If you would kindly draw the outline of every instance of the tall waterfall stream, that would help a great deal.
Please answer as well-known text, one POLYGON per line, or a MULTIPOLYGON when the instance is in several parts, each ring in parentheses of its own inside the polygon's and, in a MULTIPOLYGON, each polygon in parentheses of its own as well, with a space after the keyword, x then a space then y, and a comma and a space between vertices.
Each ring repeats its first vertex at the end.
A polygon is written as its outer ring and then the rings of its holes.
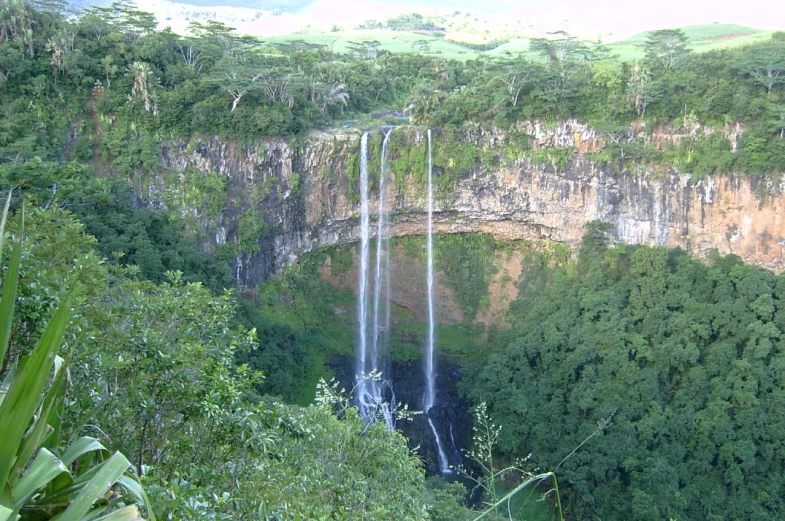
MULTIPOLYGON (((357 379, 356 398, 360 412, 366 423, 383 419, 388 429, 396 428, 393 413, 395 406, 395 397, 391 381, 382 377, 386 362, 384 355, 387 346, 390 326, 390 267, 388 202, 386 185, 389 181, 387 169, 391 129, 384 136, 381 149, 376 229, 376 245, 371 304, 370 263, 371 220, 369 197, 368 132, 362 134, 360 146, 360 248, 358 292, 358 314, 359 336, 356 370, 357 379), (373 314, 369 318, 369 308, 373 314)), ((431 412, 436 404, 435 331, 433 245, 433 179, 432 134, 429 128, 427 132, 428 156, 427 188, 428 206, 427 231, 427 284, 428 330, 424 361, 426 387, 422 408, 435 440, 440 472, 446 474, 451 472, 448 458, 431 412)))

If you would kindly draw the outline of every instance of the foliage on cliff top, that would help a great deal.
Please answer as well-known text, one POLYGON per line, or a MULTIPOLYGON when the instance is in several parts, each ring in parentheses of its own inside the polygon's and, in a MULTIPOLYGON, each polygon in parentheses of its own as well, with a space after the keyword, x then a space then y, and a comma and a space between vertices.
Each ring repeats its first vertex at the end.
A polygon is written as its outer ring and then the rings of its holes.
POLYGON ((493 58, 483 57, 463 63, 434 56, 380 53, 356 55, 305 43, 266 46, 251 38, 241 37, 219 22, 193 23, 189 36, 154 30, 152 17, 123 4, 89 10, 73 21, 22 0, 5 5, 1 14, 9 23, 0 43, 0 103, 6 116, 0 124, 0 161, 19 163, 33 158, 90 161, 100 170, 110 168, 124 175, 156 170, 161 141, 204 134, 245 141, 271 136, 299 134, 347 117, 385 109, 401 110, 415 122, 440 127, 461 125, 465 120, 506 127, 522 119, 577 119, 598 124, 628 124, 632 121, 671 122, 690 116, 706 124, 745 123, 745 141, 740 144, 740 170, 771 172, 785 169, 780 140, 785 128, 785 63, 781 57, 785 40, 781 32, 749 47, 693 54, 687 34, 678 30, 653 31, 637 44, 644 57, 636 63, 619 61, 608 47, 583 41, 564 33, 531 40, 526 54, 493 58))

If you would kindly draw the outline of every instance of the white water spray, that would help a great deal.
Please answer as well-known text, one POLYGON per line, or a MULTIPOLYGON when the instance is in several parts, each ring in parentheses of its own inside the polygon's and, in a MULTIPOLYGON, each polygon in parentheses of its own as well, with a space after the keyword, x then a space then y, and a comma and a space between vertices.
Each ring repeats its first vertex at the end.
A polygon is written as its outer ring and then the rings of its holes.
POLYGON ((368 184, 367 147, 368 133, 363 133, 361 137, 360 166, 360 189, 361 195, 360 232, 360 256, 358 306, 359 338, 359 344, 357 360, 357 385, 356 394, 361 417, 366 418, 368 413, 366 405, 368 365, 367 354, 367 296, 368 246, 370 231, 370 219, 368 205, 368 184))
POLYGON ((427 235, 427 289, 428 311, 428 338, 425 364, 426 376, 426 391, 424 409, 428 419, 428 423, 434 435, 438 451, 440 471, 444 474, 451 472, 447 458, 440 438, 433 422, 429 415, 431 409, 435 403, 434 339, 435 333, 435 326, 433 292, 433 239, 432 235, 433 221, 433 198, 432 175, 433 168, 432 159, 432 140, 431 129, 427 129, 428 145, 428 176, 427 180, 428 200, 427 235))
POLYGON ((375 421, 379 412, 382 416, 388 429, 394 429, 394 419, 392 413, 395 399, 390 380, 381 380, 382 362, 381 353, 389 326, 389 279, 389 248, 384 246, 388 243, 384 238, 388 233, 387 212, 385 204, 385 189, 387 148, 390 132, 384 138, 382 147, 380 171, 378 214, 376 237, 376 259, 374 285, 372 331, 368 333, 368 279, 370 228, 367 146, 367 132, 361 138, 360 178, 361 204, 360 264, 358 304, 358 317, 360 328, 359 352, 357 366, 357 400, 362 417, 367 421, 375 421), (380 326, 380 315, 383 311, 385 323, 384 330, 380 326), (386 286, 385 299, 381 299, 383 280, 386 286))
MULTIPOLYGON (((389 270, 388 211, 385 204, 386 200, 386 162, 389 139, 392 129, 384 136, 381 152, 377 227, 376 240, 376 255, 373 318, 373 335, 370 359, 372 371, 382 371, 382 356, 383 342, 387 337, 389 326, 390 307, 389 302, 389 270), (380 325, 380 315, 383 307, 385 316, 385 325, 383 329, 380 325), (386 284, 384 301, 382 299, 382 290, 383 280, 386 284)), ((394 406, 394 395, 390 380, 374 380, 369 383, 369 397, 379 408, 383 416, 388 429, 392 430, 394 426, 394 419, 391 411, 394 406), (385 390, 389 396, 389 403, 385 401, 385 390)))

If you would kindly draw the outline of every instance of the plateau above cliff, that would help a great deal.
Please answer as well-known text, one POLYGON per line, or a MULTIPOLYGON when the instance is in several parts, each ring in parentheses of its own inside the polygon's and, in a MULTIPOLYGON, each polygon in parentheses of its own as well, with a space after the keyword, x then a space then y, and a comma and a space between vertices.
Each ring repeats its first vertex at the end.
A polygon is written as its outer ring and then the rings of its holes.
MULTIPOLYGON (((621 133, 601 132, 572 120, 549 126, 535 122, 520 123, 514 130, 467 128, 454 132, 434 132, 434 166, 439 188, 434 217, 435 233, 487 233, 499 239, 578 246, 587 223, 600 220, 610 224, 609 236, 616 242, 680 247, 704 259, 713 248, 724 254, 736 254, 747 262, 779 272, 785 270, 785 198, 780 180, 742 175, 690 175, 668 166, 609 160, 609 151, 618 143, 639 143, 660 150, 713 135, 727 139, 732 152, 743 129, 733 126, 720 131, 697 127, 679 132, 646 132, 638 127, 621 133)), ((358 165, 359 130, 339 130, 311 134, 305 141, 289 143, 279 139, 244 145, 210 139, 188 143, 170 143, 162 149, 161 162, 167 174, 155 177, 137 192, 145 203, 164 206, 191 218, 207 244, 232 246, 235 256, 235 275, 241 289, 249 289, 306 253, 327 246, 355 242, 359 236, 358 165), (209 211, 187 197, 192 185, 204 186, 203 176, 215 177, 223 204, 209 211)), ((421 235, 425 230, 426 195, 423 183, 426 166, 424 128, 395 127, 391 142, 391 182, 386 185, 391 206, 391 232, 392 236, 421 235)), ((371 132, 370 169, 378 171, 379 145, 384 129, 371 132)), ((374 185, 370 210, 374 212, 379 189, 374 185)), ((203 195, 215 199, 215 192, 203 195)))

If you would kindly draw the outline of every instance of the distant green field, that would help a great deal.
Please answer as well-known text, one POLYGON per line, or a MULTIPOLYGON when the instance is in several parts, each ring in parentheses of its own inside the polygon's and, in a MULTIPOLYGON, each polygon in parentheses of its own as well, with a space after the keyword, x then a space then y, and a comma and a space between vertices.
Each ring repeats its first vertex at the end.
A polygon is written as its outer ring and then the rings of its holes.
MULTIPOLYGON (((696 52, 706 52, 712 50, 748 45, 768 39, 773 31, 764 31, 752 28, 731 24, 711 24, 709 25, 698 25, 681 27, 690 40, 690 46, 696 52)), ((642 58, 644 53, 637 47, 645 42, 647 33, 640 33, 629 38, 616 42, 610 43, 609 47, 624 60, 632 60, 642 58)))
MULTIPOLYGON (((350 51, 352 43, 359 43, 367 41, 377 41, 379 49, 394 53, 419 52, 430 55, 435 55, 450 59, 464 60, 471 59, 484 55, 489 56, 528 54, 529 39, 523 38, 514 39, 490 51, 478 51, 426 34, 414 32, 378 29, 374 30, 356 30, 325 33, 300 33, 264 39, 270 44, 300 41, 312 44, 322 45, 336 52, 344 53, 350 51)), ((711 24, 681 27, 689 38, 692 49, 697 52, 736 47, 760 42, 769 38, 772 32, 731 24, 711 24)), ((641 33, 624 40, 608 44, 612 51, 624 60, 634 60, 643 57, 643 52, 637 47, 646 41, 646 33, 641 33)))
POLYGON ((302 41, 307 43, 322 45, 336 52, 344 53, 350 51, 352 43, 356 43, 377 41, 379 50, 386 50, 393 53, 416 52, 424 52, 425 54, 442 55, 458 59, 466 59, 478 54, 477 52, 433 36, 414 32, 375 29, 373 30, 357 30, 323 33, 300 33, 264 39, 264 41, 270 43, 302 41))

